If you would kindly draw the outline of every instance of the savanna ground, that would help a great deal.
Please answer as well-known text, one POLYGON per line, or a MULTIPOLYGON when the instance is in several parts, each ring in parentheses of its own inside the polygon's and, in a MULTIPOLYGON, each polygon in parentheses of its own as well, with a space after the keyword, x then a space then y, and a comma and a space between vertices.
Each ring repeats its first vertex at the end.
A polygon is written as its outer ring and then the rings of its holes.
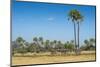
POLYGON ((85 61, 95 61, 96 60, 95 57, 96 59, 95 51, 82 51, 80 55, 75 55, 73 52, 69 54, 63 55, 58 54, 54 55, 50 55, 50 53, 49 52, 45 53, 41 53, 35 54, 28 53, 23 56, 19 54, 16 54, 16 55, 12 57, 12 65, 22 65, 35 64, 41 64, 54 63, 70 62, 74 62, 85 61))

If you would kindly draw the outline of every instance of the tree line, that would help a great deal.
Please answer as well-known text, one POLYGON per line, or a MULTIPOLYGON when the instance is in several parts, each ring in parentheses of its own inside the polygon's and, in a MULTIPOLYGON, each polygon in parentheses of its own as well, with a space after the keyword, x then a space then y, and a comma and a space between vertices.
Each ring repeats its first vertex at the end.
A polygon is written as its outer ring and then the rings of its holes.
MULTIPOLYGON (((42 52, 40 53, 49 52, 53 55, 57 53, 58 52, 60 52, 62 54, 66 54, 68 52, 75 52, 75 45, 74 40, 68 41, 67 41, 64 43, 63 43, 60 41, 54 40, 52 41, 48 40, 44 40, 43 37, 38 37, 40 38, 35 37, 34 36, 33 41, 34 42, 30 43, 26 41, 21 37, 19 37, 14 41, 12 41, 12 53, 13 55, 17 53, 24 54, 29 52, 32 53, 38 53, 42 52)), ((79 48, 80 51, 95 50, 95 39, 93 38, 91 38, 87 40, 84 40, 84 44, 79 48)))

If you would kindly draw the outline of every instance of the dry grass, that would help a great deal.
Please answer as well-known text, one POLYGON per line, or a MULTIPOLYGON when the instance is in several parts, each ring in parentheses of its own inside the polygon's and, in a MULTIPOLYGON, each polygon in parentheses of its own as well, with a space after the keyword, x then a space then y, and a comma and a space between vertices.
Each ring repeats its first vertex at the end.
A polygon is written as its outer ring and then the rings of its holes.
MULTIPOLYGON (((48 55, 44 55, 40 56, 42 55, 38 56, 16 56, 12 57, 12 65, 21 65, 34 64, 41 64, 54 63, 68 62, 72 62, 85 61, 94 61, 96 56, 95 57, 95 53, 91 53, 93 54, 84 54, 76 56, 77 55, 67 55, 61 56, 63 55, 52 56, 48 55)), ((84 52, 83 51, 83 53, 84 53, 84 52)), ((86 53, 86 52, 85 51, 85 53, 86 53)))

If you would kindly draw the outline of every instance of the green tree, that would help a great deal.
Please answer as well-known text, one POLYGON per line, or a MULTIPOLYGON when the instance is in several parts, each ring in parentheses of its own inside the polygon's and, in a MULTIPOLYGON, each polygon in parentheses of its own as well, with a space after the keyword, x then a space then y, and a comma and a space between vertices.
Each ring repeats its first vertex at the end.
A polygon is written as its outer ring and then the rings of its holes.
POLYGON ((19 48, 17 50, 18 52, 24 55, 27 51, 26 50, 25 45, 25 41, 22 37, 18 37, 16 40, 16 41, 19 46, 19 48))
POLYGON ((39 38, 35 37, 34 36, 33 41, 37 42, 39 40, 37 39, 39 38))
POLYGON ((83 17, 79 11, 75 9, 71 10, 68 14, 68 18, 69 16, 68 20, 70 20, 71 19, 74 25, 74 32, 75 44, 76 49, 76 54, 79 54, 79 50, 78 52, 77 49, 79 49, 79 35, 80 23, 83 19, 83 17), (77 39, 76 38, 76 29, 77 29, 77 39), (77 26, 78 28, 76 28, 76 24, 77 24, 77 26), (76 43, 76 39, 77 41, 76 43), (77 46, 77 44, 78 44, 78 45, 77 46))
POLYGON ((58 41, 57 48, 60 49, 64 49, 64 46, 61 41, 58 41))
POLYGON ((89 45, 89 41, 88 40, 84 40, 84 42, 88 47, 89 45))
POLYGON ((32 53, 36 52, 37 48, 37 46, 33 43, 32 43, 28 46, 27 50, 29 50, 27 51, 32 53))
POLYGON ((57 40, 54 40, 52 46, 53 44, 53 47, 54 49, 57 44, 57 40))
POLYGON ((39 41, 42 45, 43 43, 43 37, 39 37, 39 41))
POLYGON ((33 43, 36 49, 36 51, 35 49, 36 53, 39 53, 40 51, 41 45, 40 47, 39 41, 42 41, 42 37, 39 37, 39 39, 36 37, 33 38, 33 43))
POLYGON ((40 42, 43 41, 43 37, 39 37, 39 40, 40 42))
POLYGON ((16 40, 16 42, 20 45, 18 46, 23 46, 23 44, 25 41, 22 37, 18 37, 16 40))
POLYGON ((47 40, 45 42, 45 48, 48 52, 50 49, 50 42, 51 41, 47 40))
POLYGON ((39 37, 39 43, 42 48, 44 48, 44 46, 43 37, 39 37))
POLYGON ((88 39, 90 40, 84 40, 85 46, 84 45, 84 50, 94 50, 95 48, 95 39, 93 38, 88 39))
POLYGON ((90 44, 94 45, 95 47, 95 39, 94 38, 90 38, 90 44))
POLYGON ((70 50, 68 51, 73 51, 74 49, 74 45, 73 40, 69 41, 71 42, 67 41, 68 42, 64 44, 64 48, 70 50))
POLYGON ((53 48, 55 48, 54 43, 52 40, 50 43, 50 47, 53 48))

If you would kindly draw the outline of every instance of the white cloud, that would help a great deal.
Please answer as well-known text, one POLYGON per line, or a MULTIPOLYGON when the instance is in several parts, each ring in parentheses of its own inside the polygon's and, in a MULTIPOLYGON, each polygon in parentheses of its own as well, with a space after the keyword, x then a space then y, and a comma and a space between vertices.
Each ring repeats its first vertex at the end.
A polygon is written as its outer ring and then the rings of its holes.
POLYGON ((54 20, 54 18, 50 17, 46 19, 50 21, 54 20))

